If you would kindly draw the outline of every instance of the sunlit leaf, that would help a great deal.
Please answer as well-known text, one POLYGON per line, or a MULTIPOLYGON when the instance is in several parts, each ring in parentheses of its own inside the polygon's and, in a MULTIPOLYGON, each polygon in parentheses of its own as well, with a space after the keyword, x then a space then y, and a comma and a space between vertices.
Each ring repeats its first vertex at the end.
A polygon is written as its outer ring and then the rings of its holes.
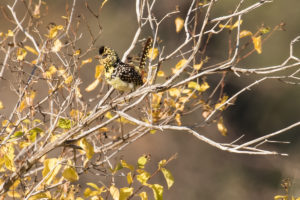
POLYGON ((104 0, 101 5, 101 8, 103 8, 103 7, 107 2, 109 0, 104 0))
POLYGON ((49 35, 47 35, 49 39, 52 39, 57 36, 58 31, 63 29, 64 27, 61 25, 57 25, 59 26, 52 26, 49 31, 49 35))
POLYGON ((150 174, 148 172, 144 171, 143 172, 137 175, 136 177, 139 182, 144 185, 147 185, 147 182, 150 177, 150 174))
POLYGON ((70 85, 73 81, 73 76, 71 75, 66 77, 64 82, 66 83, 64 84, 70 85))
POLYGON ((132 174, 133 173, 129 172, 127 174, 127 181, 129 185, 133 183, 133 179, 132 174))
POLYGON ((168 90, 168 91, 170 95, 170 96, 175 97, 179 97, 180 95, 180 90, 176 88, 172 88, 168 90))
POLYGON ((119 200, 120 196, 120 194, 118 188, 116 188, 113 184, 109 189, 111 195, 113 199, 114 200, 119 200))
POLYGON ((49 191, 47 192, 39 193, 30 197, 29 200, 36 200, 47 199, 51 199, 51 195, 49 191))
POLYGON ((247 30, 242 30, 240 33, 239 37, 241 38, 249 36, 252 36, 252 32, 247 30))
POLYGON ((64 129, 70 129, 71 127, 71 121, 69 119, 65 118, 60 118, 58 121, 58 127, 64 129))
POLYGON ((228 99, 229 97, 226 95, 224 95, 219 102, 219 104, 218 102, 215 106, 215 109, 221 110, 222 111, 226 109, 226 106, 225 105, 221 107, 220 106, 224 104, 228 99))
POLYGON ((140 199, 141 197, 141 200, 148 200, 148 197, 146 192, 143 192, 139 193, 139 195, 140 199))
POLYGON ((177 17, 175 20, 175 24, 176 30, 177 33, 181 31, 184 25, 184 21, 181 17, 177 17))
POLYGON ((146 164, 148 160, 146 156, 147 155, 142 155, 144 156, 139 157, 137 164, 139 169, 143 169, 146 164))
POLYGON ((151 135, 152 134, 154 134, 158 131, 154 129, 153 129, 149 131, 151 135))
POLYGON ((93 156, 94 154, 94 146, 90 143, 88 142, 86 138, 84 138, 79 141, 79 146, 83 148, 86 153, 86 156, 89 161, 93 156))
POLYGON ((259 32, 263 34, 265 34, 269 32, 270 30, 270 28, 268 27, 263 27, 259 29, 259 32))
POLYGON ((158 184, 153 184, 152 186, 151 184, 152 191, 153 189, 154 199, 157 200, 163 200, 163 186, 162 186, 158 184))
POLYGON ((59 162, 59 159, 55 158, 52 158, 44 160, 44 168, 42 172, 42 175, 44 179, 44 184, 49 185, 53 180, 58 173, 61 168, 61 164, 57 163, 59 162))
POLYGON ((191 81, 188 83, 188 88, 191 88, 199 91, 201 87, 197 82, 191 81))
POLYGON ((226 28, 232 30, 237 27, 240 25, 238 24, 242 24, 243 20, 238 21, 238 20, 232 25, 227 25, 219 24, 219 27, 222 28, 226 28))
POLYGON ((178 69, 180 69, 186 64, 187 60, 186 59, 182 59, 176 64, 175 68, 178 69))
POLYGON ((33 17, 38 18, 40 18, 40 8, 41 4, 35 4, 34 9, 32 13, 33 17))
POLYGON ((157 76, 160 77, 164 77, 165 75, 164 71, 161 71, 161 70, 157 72, 157 76))
POLYGON ((111 112, 107 112, 105 115, 106 118, 111 119, 113 116, 111 112))
POLYGON ((210 88, 209 84, 207 82, 203 82, 200 86, 200 88, 199 92, 203 92, 210 88))
POLYGON ((79 49, 75 51, 73 55, 76 56, 80 55, 81 54, 81 50, 79 49))
POLYGON ((7 35, 9 37, 13 37, 14 36, 14 32, 13 31, 9 29, 7 35))
POLYGON ((171 188, 174 183, 174 178, 170 171, 165 168, 161 168, 161 171, 163 174, 168 186, 168 189, 171 188))
POLYGON ((14 161, 15 155, 14 153, 15 151, 13 144, 6 144, 8 145, 4 146, 2 150, 2 154, 4 154, 4 163, 6 168, 11 171, 15 171, 16 169, 14 161))
POLYGON ((92 91, 98 86, 100 82, 99 79, 95 79, 92 83, 85 88, 85 91, 88 92, 92 91))
POLYGON ((84 64, 91 63, 92 62, 92 58, 87 58, 89 59, 82 60, 81 65, 86 65, 84 64))
POLYGON ((227 129, 224 124, 223 117, 220 117, 217 124, 217 127, 219 131, 223 136, 227 136, 227 129))
POLYGON ((196 70, 200 70, 202 67, 204 62, 202 60, 199 64, 196 64, 192 67, 196 70))
POLYGON ((288 200, 289 196, 285 195, 276 195, 275 197, 274 195, 274 200, 288 200))
POLYGON ((79 177, 74 167, 71 167, 69 166, 65 168, 62 174, 63 177, 69 181, 72 182, 79 180, 79 177))
POLYGON ((128 164, 125 160, 121 160, 121 165, 125 168, 130 169, 132 172, 134 170, 134 166, 130 164, 128 164))
POLYGON ((95 68, 95 79, 99 79, 100 81, 100 78, 104 70, 104 66, 102 65, 97 65, 95 68))
POLYGON ((28 51, 36 55, 38 55, 38 52, 33 48, 29 46, 25 45, 24 48, 28 51))
POLYGON ((151 48, 151 50, 150 48, 147 56, 149 59, 153 60, 157 57, 159 52, 157 48, 151 48))
POLYGON ((181 116, 178 112, 175 117, 175 119, 177 123, 178 126, 181 126, 182 125, 181 120, 181 116))
POLYGON ((24 60, 25 56, 27 55, 27 51, 26 50, 22 48, 18 48, 17 53, 17 60, 20 61, 24 60))
POLYGON ((53 52, 59 52, 61 49, 63 45, 61 41, 58 39, 56 39, 53 44, 53 45, 51 49, 53 52))
POLYGON ((0 101, 0 110, 4 108, 2 101, 0 101))
POLYGON ((257 52, 259 54, 263 53, 262 52, 262 43, 261 36, 257 36, 259 37, 252 37, 252 41, 254 46, 254 48, 257 52))
POLYGON ((118 200, 127 200, 133 193, 133 188, 129 187, 131 188, 127 187, 123 187, 125 188, 120 188, 120 196, 118 200))

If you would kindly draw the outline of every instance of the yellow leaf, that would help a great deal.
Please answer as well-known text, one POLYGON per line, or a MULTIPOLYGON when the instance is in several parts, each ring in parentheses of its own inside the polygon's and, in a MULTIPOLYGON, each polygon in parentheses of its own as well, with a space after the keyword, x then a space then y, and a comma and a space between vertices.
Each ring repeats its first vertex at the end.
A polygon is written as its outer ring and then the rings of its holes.
POLYGON ((161 92, 157 93, 153 93, 152 96, 152 106, 155 107, 159 106, 160 105, 163 93, 161 92))
POLYGON ((134 170, 134 166, 129 164, 124 160, 121 160, 121 165, 125 168, 127 168, 131 170, 132 172, 134 170))
POLYGON ((53 65, 51 65, 48 70, 49 71, 51 75, 55 73, 56 73, 57 70, 55 66, 53 65))
POLYGON ((155 134, 157 130, 153 129, 149 131, 151 135, 152 134, 155 134))
POLYGON ((56 38, 56 36, 58 32, 58 30, 62 30, 63 28, 63 26, 61 25, 57 25, 59 26, 54 26, 50 28, 48 37, 49 39, 53 39, 55 36, 56 38))
POLYGON ((262 52, 262 45, 261 36, 257 36, 259 37, 252 37, 252 41, 254 46, 254 48, 257 52, 259 54, 263 53, 262 52))
POLYGON ((177 113, 175 117, 175 119, 177 123, 178 126, 181 126, 182 125, 181 121, 181 117, 179 113, 177 113))
POLYGON ((9 37, 13 37, 14 36, 14 32, 13 31, 9 29, 7 35, 9 37))
POLYGON ((197 82, 191 81, 188 83, 188 88, 191 88, 199 91, 201 87, 197 82))
POLYGON ((86 65, 84 64, 91 63, 92 62, 92 58, 87 58, 89 59, 83 60, 82 61, 81 65, 86 65))
POLYGON ((175 20, 175 24, 176 30, 177 33, 181 31, 184 25, 184 21, 181 17, 177 17, 175 20))
POLYGON ((25 45, 24 48, 30 52, 36 55, 38 55, 38 52, 36 50, 29 46, 25 45))
POLYGON ((105 2, 106 4, 108 0, 104 0, 101 5, 101 8, 103 8, 103 7, 105 4, 105 2))
POLYGON ((66 77, 64 82, 66 83, 64 84, 70 85, 71 84, 73 80, 73 76, 71 75, 67 77, 66 77))
POLYGON ((7 144, 3 149, 1 153, 4 154, 4 158, 3 156, 5 166, 8 170, 13 171, 15 171, 16 170, 14 160, 15 155, 14 154, 15 150, 13 144, 7 144))
POLYGON ((27 51, 26 50, 22 48, 18 48, 17 55, 17 60, 20 61, 24 60, 25 56, 27 55, 27 51))
POLYGON ((90 85, 87 85, 89 86, 84 89, 86 90, 84 91, 89 92, 93 90, 98 86, 100 82, 99 79, 94 80, 90 85))
POLYGON ((168 187, 168 189, 171 188, 174 183, 174 178, 170 171, 165 168, 161 168, 161 170, 167 183, 168 187))
POLYGON ((113 199, 114 200, 119 200, 120 194, 118 188, 116 188, 113 184, 109 189, 111 195, 113 199))
POLYGON ((240 20, 240 23, 238 20, 234 23, 236 24, 230 25, 226 25, 220 24, 219 27, 222 28, 227 28, 231 30, 232 30, 237 27, 240 25, 238 24, 242 24, 243 20, 240 20))
POLYGON ((47 199, 51 199, 51 195, 49 191, 47 192, 39 193, 30 197, 29 200, 36 200, 47 199))
POLYGON ((158 184, 154 184, 150 186, 152 187, 150 188, 152 188, 155 200, 163 200, 163 186, 162 186, 158 184))
POLYGON ((247 30, 242 30, 240 33, 239 37, 241 38, 245 37, 253 35, 252 34, 252 32, 247 30))
POLYGON ((157 76, 160 77, 164 77, 165 75, 164 71, 161 71, 161 70, 157 72, 157 76))
POLYGON ((133 183, 132 173, 130 172, 128 172, 127 175, 127 181, 129 185, 133 183))
POLYGON ((151 59, 152 60, 153 60, 157 57, 159 52, 157 48, 153 48, 149 49, 149 51, 147 57, 151 59))
POLYGON ((0 37, 3 37, 4 35, 4 33, 2 32, 0 32, 0 37))
POLYGON ((139 157, 137 164, 139 169, 143 169, 146 164, 148 160, 146 156, 147 155, 142 155, 144 156, 139 157))
POLYGON ((66 179, 71 182, 77 181, 79 178, 79 177, 74 167, 71 167, 69 166, 65 168, 62 174, 62 176, 66 179))
POLYGON ((180 90, 176 88, 172 88, 168 90, 168 91, 170 95, 170 96, 175 97, 179 97, 180 95, 180 90))
POLYGON ((228 98, 227 94, 226 96, 225 94, 220 101, 220 102, 215 105, 215 109, 221 110, 222 111, 226 109, 226 106, 225 105, 221 107, 220 106, 226 102, 228 98))
POLYGON ((176 65, 175 67, 177 70, 182 68, 184 66, 187 61, 186 59, 181 59, 176 65))
POLYGON ((81 51, 80 49, 79 49, 75 51, 73 55, 76 56, 80 55, 81 51))
POLYGON ((0 101, 0 110, 4 108, 2 101, 0 101))
POLYGON ((53 52, 56 52, 60 51, 63 45, 61 41, 58 39, 56 39, 53 44, 52 48, 51 48, 53 52))
POLYGON ((204 62, 202 60, 199 64, 196 64, 192 67, 196 70, 200 70, 201 69, 204 62))
POLYGON ((227 136, 227 129, 224 124, 223 119, 223 117, 220 117, 219 121, 218 119, 217 127, 219 131, 223 136, 227 136))
POLYGON ((270 30, 270 28, 268 27, 263 27, 259 29, 260 33, 265 34, 269 32, 270 30))
POLYGON ((148 173, 148 172, 144 171, 143 172, 136 176, 138 181, 142 184, 145 185, 147 185, 147 182, 151 175, 148 173))
POLYGON ((44 178, 45 178, 43 183, 47 185, 51 184, 53 180, 58 173, 61 167, 61 164, 57 163, 59 162, 59 159, 55 158, 51 158, 49 159, 45 159, 44 162, 44 168, 42 172, 43 179, 44 178))
POLYGON ((274 200, 288 200, 288 196, 286 195, 276 195, 274 198, 274 200))
POLYGON ((13 191, 8 191, 8 193, 7 193, 9 197, 12 197, 13 199, 17 198, 21 198, 21 195, 17 192, 15 190, 13 191))
POLYGON ((148 197, 146 192, 143 192, 139 193, 139 195, 141 199, 142 200, 148 200, 148 197))
POLYGON ((97 65, 95 68, 95 79, 99 79, 100 81, 100 78, 104 70, 104 66, 102 65, 97 65))
POLYGON ((200 86, 200 88, 199 92, 204 92, 205 91, 210 87, 207 82, 203 82, 200 86))
POLYGON ((129 187, 131 188, 127 187, 123 187, 125 188, 121 188, 120 191, 120 196, 118 200, 127 200, 133 193, 133 188, 129 187))
POLYGON ((93 145, 88 142, 85 138, 81 139, 79 142, 79 146, 83 148, 86 153, 86 156, 89 161, 93 156, 94 154, 94 149, 93 145))
POLYGON ((105 115, 106 118, 110 119, 114 116, 111 114, 111 112, 108 111, 105 115))

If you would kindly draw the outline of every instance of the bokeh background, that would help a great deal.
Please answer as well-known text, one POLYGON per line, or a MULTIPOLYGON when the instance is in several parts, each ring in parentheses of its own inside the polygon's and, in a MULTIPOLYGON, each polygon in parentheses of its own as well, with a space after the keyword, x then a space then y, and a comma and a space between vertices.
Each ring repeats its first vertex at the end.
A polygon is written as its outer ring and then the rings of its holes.
MULTIPOLYGON (((277 194, 283 194, 280 184, 283 179, 290 178, 292 182, 291 193, 296 196, 300 196, 300 140, 298 127, 274 139, 279 140, 290 141, 290 144, 270 144, 266 147, 281 152, 288 153, 289 157, 239 155, 221 151, 202 142, 184 132, 165 132, 152 135, 147 135, 132 144, 118 155, 115 160, 122 158, 134 164, 138 157, 144 154, 151 154, 151 161, 153 170, 157 162, 178 153, 178 157, 167 166, 175 177, 175 185, 169 190, 165 190, 164 199, 185 199, 189 200, 210 199, 250 200, 255 199, 272 199, 277 194)), ((215 126, 210 126, 203 130, 203 134, 220 142, 224 141, 229 142, 245 133, 245 139, 255 138, 285 127, 299 120, 300 108, 300 101, 299 85, 288 85, 281 82, 272 80, 255 87, 238 98, 234 106, 229 107, 224 113, 225 124, 229 131, 227 137, 221 136, 215 126)), ((263 53, 259 55, 255 53, 238 65, 242 67, 258 67, 275 65, 283 62, 289 56, 289 44, 291 40, 300 34, 300 0, 288 0, 284 1, 274 0, 275 2, 267 4, 244 16, 242 28, 255 32, 263 24, 272 28, 282 22, 286 23, 286 31, 276 31, 273 35, 263 46, 263 53)), ((103 29, 99 40, 95 46, 108 45, 112 47, 122 54, 128 47, 136 31, 135 0, 109 0, 100 13, 100 22, 103 29)), ((167 19, 160 28, 160 38, 168 44, 167 49, 171 49, 184 39, 184 33, 175 33, 174 19, 178 16, 184 17, 190 3, 190 0, 162 0, 157 2, 153 13, 158 19, 168 12, 175 10, 177 4, 182 12, 167 19)), ((208 47, 208 55, 211 60, 220 61, 227 56, 228 32, 224 32, 213 37, 208 47)), ((57 24, 63 23, 61 16, 65 15, 65 2, 58 0, 47 1, 49 16, 44 22, 45 31, 48 23, 53 22, 57 24)), ((251 76, 239 78, 228 75, 225 81, 225 93, 233 94, 257 78, 256 76, 251 76)), ((233 11, 238 1, 233 0, 219 1, 213 9, 213 17, 225 15, 233 11)), ((90 82, 94 76, 94 62, 81 70, 80 75, 83 81, 82 90, 87 99, 96 93, 85 93, 84 89, 90 82)), ((84 5, 84 1, 77 1, 76 14, 83 13, 93 31, 97 32, 95 18, 91 17, 84 5)), ((10 98, 7 85, 0 85, 0 97, 5 105, 9 105, 10 98)), ((4 18, 0 18, 0 29, 6 31, 9 25, 4 18)), ((92 9, 98 8, 102 1, 87 1, 92 9)), ((85 40, 80 40, 77 45, 84 50, 88 44, 85 40)), ((153 181, 163 183, 166 188, 163 177, 159 175, 153 181)), ((4 7, 13 1, 2 0, 0 4, 4 7)), ((296 44, 296 54, 300 56, 300 44, 296 44)), ((258 2, 254 0, 247 0, 244 6, 258 2)), ((202 113, 195 113, 192 118, 198 118, 202 113)), ((81 183, 84 188, 84 181, 91 180, 87 176, 81 183)), ((151 35, 151 32, 144 31, 143 35, 151 35)), ((212 83, 219 80, 216 75, 216 80, 207 80, 212 83)), ((88 34, 86 29, 82 28, 83 34, 88 34)), ((89 55, 96 55, 96 50, 89 55)), ((163 66, 167 69, 173 66, 163 66)), ((9 113, 9 106, 5 109, 9 113)), ((188 123, 188 118, 184 120, 188 123)))

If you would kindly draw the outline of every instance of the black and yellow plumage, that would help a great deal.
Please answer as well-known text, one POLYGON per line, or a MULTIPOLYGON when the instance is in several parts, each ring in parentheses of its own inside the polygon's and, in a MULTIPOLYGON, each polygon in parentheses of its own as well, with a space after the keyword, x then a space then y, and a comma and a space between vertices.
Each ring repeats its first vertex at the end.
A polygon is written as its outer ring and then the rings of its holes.
POLYGON ((112 49, 108 47, 104 46, 99 48, 100 62, 105 68, 105 78, 108 84, 109 84, 119 91, 131 91, 142 85, 143 85, 142 71, 145 65, 147 55, 151 45, 151 38, 147 40, 140 63, 140 66, 135 66, 122 62, 119 57, 117 53, 112 49))

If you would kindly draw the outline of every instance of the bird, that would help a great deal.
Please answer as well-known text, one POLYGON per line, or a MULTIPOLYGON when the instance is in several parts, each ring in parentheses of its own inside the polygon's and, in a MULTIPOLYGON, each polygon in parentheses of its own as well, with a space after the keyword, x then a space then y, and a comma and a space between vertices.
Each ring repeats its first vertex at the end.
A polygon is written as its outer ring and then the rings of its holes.
POLYGON ((122 62, 119 57, 115 50, 106 46, 102 46, 99 48, 100 64, 104 66, 104 73, 106 82, 110 85, 117 90, 122 92, 129 91, 135 91, 138 87, 143 85, 143 79, 142 75, 146 60, 146 57, 149 51, 152 41, 150 37, 146 42, 141 59, 139 67, 134 65, 122 62))

